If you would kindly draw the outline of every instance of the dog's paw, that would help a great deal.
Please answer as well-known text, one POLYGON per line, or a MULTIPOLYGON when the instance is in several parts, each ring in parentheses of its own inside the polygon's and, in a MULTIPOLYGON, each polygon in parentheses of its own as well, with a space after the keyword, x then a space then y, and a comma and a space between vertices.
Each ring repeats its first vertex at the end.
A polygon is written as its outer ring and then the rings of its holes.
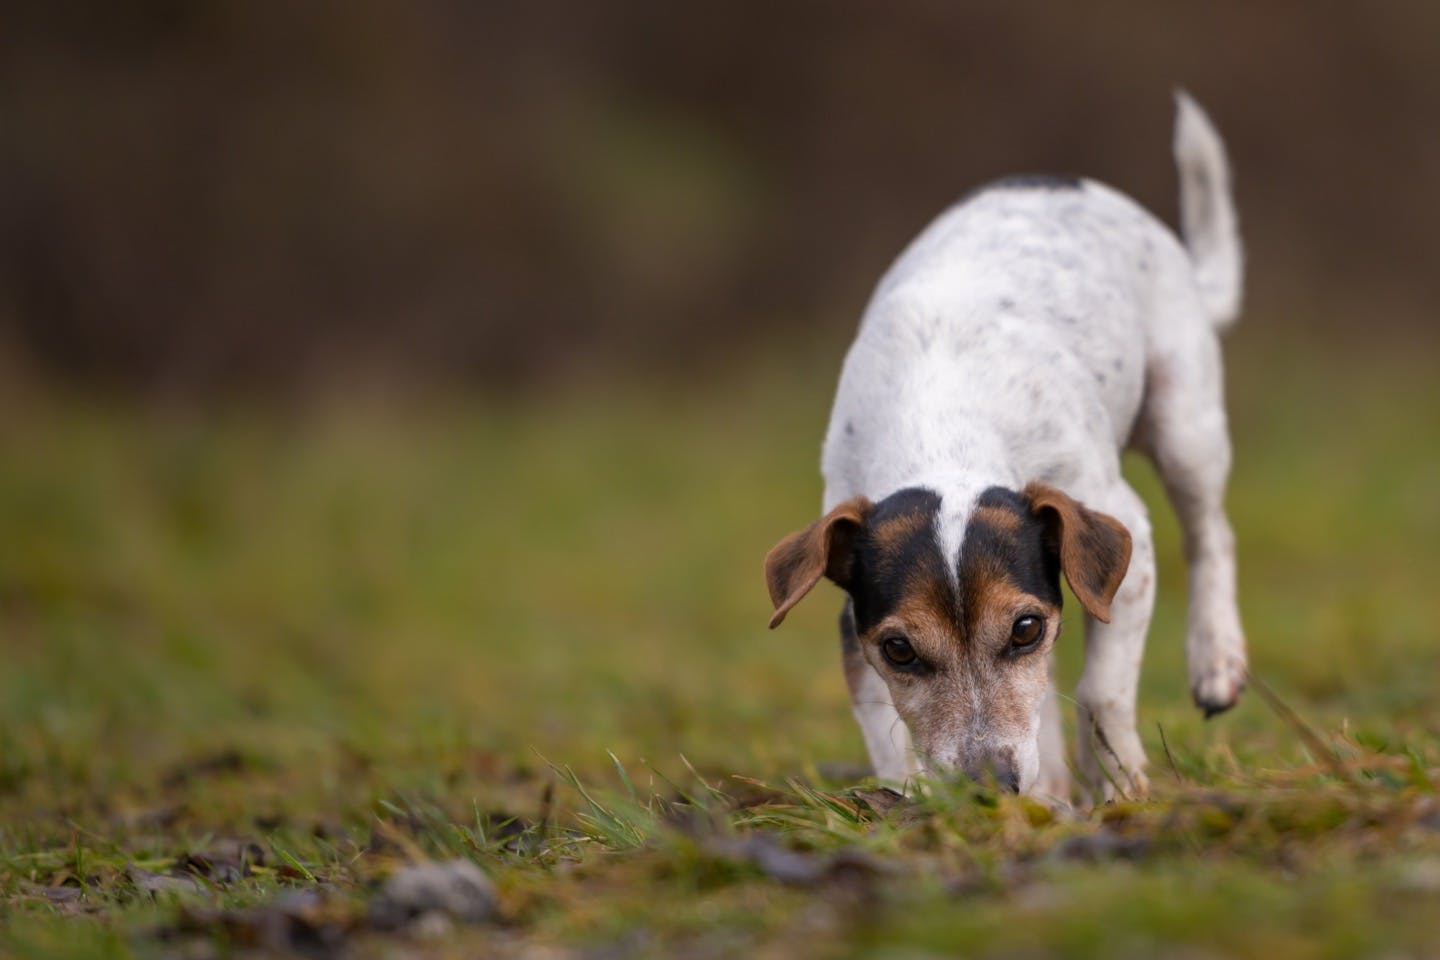
POLYGON ((1055 768, 1048 769, 1043 765, 1035 783, 1028 793, 1033 797, 1047 803, 1054 802, 1068 804, 1072 794, 1072 784, 1069 769, 1062 764, 1055 768))
POLYGON ((1195 703, 1204 713, 1207 719, 1232 708, 1237 702, 1244 688, 1247 668, 1244 656, 1228 656, 1192 675, 1191 692, 1195 703))
POLYGON ((1106 772, 1096 774, 1099 779, 1091 781, 1087 789, 1081 789, 1079 807, 1086 810, 1118 802, 1136 802, 1148 800, 1150 790, 1149 779, 1141 769, 1127 772, 1116 770, 1107 765, 1106 772))
POLYGON ((1129 722, 1114 721, 1106 727, 1092 721, 1091 735, 1080 742, 1079 764, 1082 781, 1088 793, 1089 802, 1096 805, 1121 800, 1133 801, 1146 799, 1149 792, 1149 781, 1144 771, 1147 763, 1143 746, 1137 733, 1129 722))

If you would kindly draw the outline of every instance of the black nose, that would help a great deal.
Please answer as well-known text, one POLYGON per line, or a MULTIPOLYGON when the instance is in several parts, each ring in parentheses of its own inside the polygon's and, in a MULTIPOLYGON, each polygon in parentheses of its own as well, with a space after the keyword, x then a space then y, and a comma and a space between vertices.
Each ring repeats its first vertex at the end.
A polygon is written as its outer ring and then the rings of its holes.
POLYGON ((1018 770, 1012 762, 995 764, 993 775, 998 786, 1012 793, 1018 793, 1020 784, 1018 770))
POLYGON ((973 765, 966 765, 965 772, 969 778, 979 783, 994 782, 997 787, 1012 793, 1019 793, 1020 780, 1018 768, 1013 759, 1005 757, 989 759, 973 765))

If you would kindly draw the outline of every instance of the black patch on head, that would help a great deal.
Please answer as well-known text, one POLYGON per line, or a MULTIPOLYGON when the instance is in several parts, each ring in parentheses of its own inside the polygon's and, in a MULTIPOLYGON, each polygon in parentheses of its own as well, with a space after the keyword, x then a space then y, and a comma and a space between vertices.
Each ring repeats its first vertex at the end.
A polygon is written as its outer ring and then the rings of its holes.
POLYGON ((877 527, 893 520, 906 519, 916 516, 928 517, 933 522, 938 512, 941 501, 940 494, 926 488, 912 487, 897 491, 874 504, 869 518, 871 523, 877 527))
POLYGON ((1044 522, 1032 513, 1030 501, 1020 493, 998 486, 983 491, 967 526, 959 558, 959 575, 962 585, 1000 570, 1016 588, 1058 607, 1061 603, 1059 550, 1044 522), (1003 522, 996 522, 991 511, 1002 511, 1008 515, 1003 522))
MULTIPOLYGON (((894 611, 907 594, 919 589, 950 590, 945 563, 936 540, 936 521, 941 499, 933 490, 906 487, 873 505, 865 528, 854 544, 851 594, 854 618, 858 632, 865 632, 894 611)), ((947 609, 955 609, 952 596, 947 609)))
POLYGON ((1022 189, 1056 191, 1081 189, 1084 183, 1080 177, 1071 175, 1037 174, 1024 174, 1003 177, 974 188, 963 196, 959 202, 963 204, 983 194, 997 190, 1013 190, 1022 189))

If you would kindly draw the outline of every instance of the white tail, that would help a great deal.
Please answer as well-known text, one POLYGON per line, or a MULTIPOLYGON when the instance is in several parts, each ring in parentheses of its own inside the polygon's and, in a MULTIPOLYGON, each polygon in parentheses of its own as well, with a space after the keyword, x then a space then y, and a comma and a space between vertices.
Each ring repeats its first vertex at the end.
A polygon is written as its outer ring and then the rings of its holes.
POLYGON ((1223 330, 1233 324, 1239 313, 1243 282, 1243 252, 1231 190, 1229 167, 1221 137, 1201 107, 1184 91, 1176 90, 1177 107, 1173 150, 1179 173, 1182 235, 1189 251, 1200 293, 1216 327, 1223 330))

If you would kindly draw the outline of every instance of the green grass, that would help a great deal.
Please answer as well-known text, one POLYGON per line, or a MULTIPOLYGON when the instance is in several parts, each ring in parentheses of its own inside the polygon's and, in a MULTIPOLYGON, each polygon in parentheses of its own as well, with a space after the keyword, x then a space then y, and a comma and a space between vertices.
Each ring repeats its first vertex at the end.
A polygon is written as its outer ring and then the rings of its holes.
MULTIPOLYGON (((247 943, 246 913, 295 890, 320 889, 302 925, 334 931, 363 956, 400 944, 441 956, 544 947, 629 953, 1150 956, 1330 957, 1426 951, 1440 899, 1440 648, 1434 626, 1440 613, 1440 431, 1430 342, 1387 352, 1370 343, 1302 353, 1249 320, 1230 345, 1236 465, 1230 506, 1241 543, 1242 598, 1256 673, 1305 718, 1319 743, 1255 697, 1209 724, 1188 704, 1183 666, 1183 576, 1174 524, 1144 463, 1130 470, 1155 509, 1162 590, 1146 662, 1141 714, 1156 797, 1060 820, 1023 799, 952 790, 881 815, 853 767, 864 761, 834 649, 838 593, 826 586, 771 634, 759 562, 774 539, 814 517, 819 497, 816 463, 838 348, 803 370, 773 365, 687 384, 599 385, 517 403, 352 394, 286 411, 255 403, 206 412, 12 386, 0 408, 0 955, 89 956, 247 943), (470 856, 499 884, 501 920, 427 939, 366 929, 365 909, 382 877, 410 860, 470 856)), ((1067 689, 1079 673, 1078 631, 1060 662, 1067 689)))

